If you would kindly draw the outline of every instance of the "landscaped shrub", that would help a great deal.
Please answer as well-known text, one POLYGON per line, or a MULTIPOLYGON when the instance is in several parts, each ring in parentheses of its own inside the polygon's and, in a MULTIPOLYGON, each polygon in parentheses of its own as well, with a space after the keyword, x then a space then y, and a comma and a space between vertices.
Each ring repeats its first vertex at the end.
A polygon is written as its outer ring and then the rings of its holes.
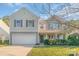
POLYGON ((44 40, 44 44, 47 45, 66 45, 67 43, 68 42, 64 39, 46 39, 48 40, 44 40))
POLYGON ((52 45, 63 45, 67 43, 68 42, 64 39, 55 39, 53 40, 52 41, 52 45))
POLYGON ((0 40, 0 44, 2 44, 2 40, 0 40))
POLYGON ((68 44, 71 45, 79 45, 79 35, 78 35, 72 34, 74 35, 69 35, 68 38, 68 44))
POLYGON ((44 44, 47 45, 51 44, 50 43, 48 39, 46 39, 45 41, 44 39, 44 44))
POLYGON ((7 44, 8 45, 9 44, 9 40, 4 40, 3 44, 7 44))
POLYGON ((65 39, 61 39, 61 44, 66 45, 67 45, 67 40, 65 39))
POLYGON ((52 41, 53 40, 49 39, 49 45, 52 45, 52 41))
POLYGON ((57 41, 53 39, 52 41, 52 45, 56 45, 56 43, 57 41))
POLYGON ((56 39, 56 44, 59 45, 61 44, 61 40, 60 39, 56 39))
POLYGON ((74 56, 74 54, 69 54, 69 56, 74 56))
POLYGON ((68 43, 68 41, 64 39, 46 39, 45 41, 44 39, 44 44, 47 45, 67 45, 68 43))

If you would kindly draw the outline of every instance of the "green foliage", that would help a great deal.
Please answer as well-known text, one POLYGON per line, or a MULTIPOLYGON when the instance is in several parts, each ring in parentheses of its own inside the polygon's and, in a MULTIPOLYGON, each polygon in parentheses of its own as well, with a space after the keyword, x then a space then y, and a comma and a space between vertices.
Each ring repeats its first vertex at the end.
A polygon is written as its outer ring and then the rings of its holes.
POLYGON ((4 16, 3 19, 3 20, 9 27, 9 17, 8 16, 4 16))
POLYGON ((44 39, 44 44, 47 45, 51 44, 50 43, 48 39, 46 39, 45 41, 44 39))
POLYGON ((54 45, 56 44, 56 40, 51 40, 53 46, 54 45))
POLYGON ((74 35, 69 35, 68 38, 68 44, 71 45, 79 45, 79 35, 78 35, 72 34, 74 35))
POLYGON ((67 44, 67 41, 64 39, 52 39, 54 40, 49 39, 47 40, 45 40, 44 43, 46 45, 62 45, 67 44))
POLYGON ((3 44, 4 44, 7 45, 5 44, 9 45, 9 40, 4 40, 3 44))
POLYGON ((0 44, 2 44, 2 40, 0 40, 0 44))
POLYGON ((65 39, 48 39, 44 40, 44 44, 47 45, 79 45, 79 34, 75 34, 68 36, 67 40, 65 39))
POLYGON ((9 45, 9 40, 2 40, 4 41, 0 40, 0 45, 9 45))
POLYGON ((59 45, 63 45, 67 43, 68 42, 64 39, 54 39, 56 40, 52 40, 52 44, 59 45))

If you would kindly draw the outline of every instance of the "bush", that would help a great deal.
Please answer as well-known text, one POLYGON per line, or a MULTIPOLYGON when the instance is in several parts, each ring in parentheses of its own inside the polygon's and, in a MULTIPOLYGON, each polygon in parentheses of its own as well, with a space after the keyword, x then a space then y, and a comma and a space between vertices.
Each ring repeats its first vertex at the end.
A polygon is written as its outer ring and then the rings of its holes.
POLYGON ((53 40, 49 39, 49 45, 52 45, 52 41, 53 40))
POLYGON ((56 39, 50 40, 52 39, 46 39, 48 40, 44 40, 44 44, 47 45, 63 45, 67 44, 67 41, 64 39, 56 39))
POLYGON ((52 39, 52 44, 55 45, 62 45, 67 43, 67 41, 63 39, 54 39, 53 41, 52 39))
POLYGON ((47 38, 45 41, 44 39, 44 44, 47 45, 51 44, 50 43, 50 42, 47 38))
POLYGON ((4 40, 3 44, 7 44, 8 45, 9 44, 9 40, 4 40))
POLYGON ((68 36, 68 44, 71 45, 79 45, 79 35, 73 35, 75 34, 68 36))
POLYGON ((68 44, 67 43, 67 41, 68 40, 65 39, 61 40, 61 43, 64 45, 68 44))
POLYGON ((74 54, 69 54, 69 56, 74 56, 74 54))
POLYGON ((56 39, 56 43, 57 45, 61 45, 61 40, 60 39, 56 39))
POLYGON ((0 44, 2 44, 2 40, 0 40, 0 44))
POLYGON ((52 40, 52 45, 56 45, 56 40, 52 40))

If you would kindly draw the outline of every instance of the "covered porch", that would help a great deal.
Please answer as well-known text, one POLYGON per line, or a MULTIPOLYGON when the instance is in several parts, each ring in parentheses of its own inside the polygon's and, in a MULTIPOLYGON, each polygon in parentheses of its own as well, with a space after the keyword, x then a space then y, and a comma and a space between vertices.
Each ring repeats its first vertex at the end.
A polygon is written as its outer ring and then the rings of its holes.
POLYGON ((39 37, 40 43, 43 43, 45 39, 53 40, 58 39, 65 39, 65 34, 63 33, 39 33, 39 37))

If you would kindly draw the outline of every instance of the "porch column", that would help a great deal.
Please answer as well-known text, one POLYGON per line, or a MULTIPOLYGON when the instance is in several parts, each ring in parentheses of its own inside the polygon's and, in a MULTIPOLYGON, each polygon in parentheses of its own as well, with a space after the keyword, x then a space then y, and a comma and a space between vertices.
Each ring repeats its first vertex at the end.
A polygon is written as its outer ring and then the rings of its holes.
POLYGON ((39 34, 38 32, 38 43, 40 43, 40 39, 39 34))
POLYGON ((36 36, 37 37, 36 42, 36 44, 39 44, 40 43, 40 39, 39 34, 38 32, 36 36))
POLYGON ((57 34, 55 34, 55 39, 58 39, 57 34))
POLYGON ((53 36, 53 39, 57 39, 55 37, 55 33, 53 36))
POLYGON ((51 34, 49 39, 53 39, 52 38, 51 34))
POLYGON ((50 39, 53 39, 52 36, 53 35, 50 35, 50 39))

